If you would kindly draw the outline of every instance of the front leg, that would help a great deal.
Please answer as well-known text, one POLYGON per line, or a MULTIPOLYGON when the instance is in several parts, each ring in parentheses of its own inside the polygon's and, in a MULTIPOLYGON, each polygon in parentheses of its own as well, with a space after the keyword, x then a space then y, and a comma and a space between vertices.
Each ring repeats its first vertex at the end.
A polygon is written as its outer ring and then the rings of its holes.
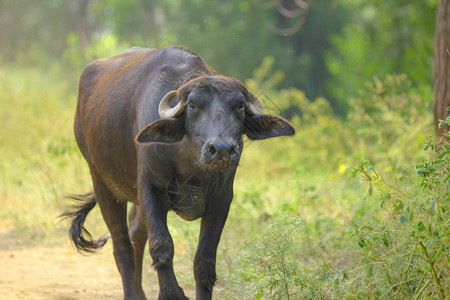
POLYGON ((150 254, 153 260, 153 266, 157 271, 160 290, 158 299, 188 299, 178 284, 173 268, 174 246, 173 241, 167 226, 167 215, 168 211, 164 204, 164 195, 158 192, 150 186, 141 189, 140 194, 140 198, 145 209, 145 216, 147 229, 148 233, 150 254))
POLYGON ((202 218, 199 242, 196 254, 194 260, 194 275, 196 282, 196 300, 212 299, 212 292, 216 279, 216 274, 215 270, 217 249, 222 231, 227 218, 233 193, 231 187, 228 191, 222 194, 215 200, 209 213, 202 218))

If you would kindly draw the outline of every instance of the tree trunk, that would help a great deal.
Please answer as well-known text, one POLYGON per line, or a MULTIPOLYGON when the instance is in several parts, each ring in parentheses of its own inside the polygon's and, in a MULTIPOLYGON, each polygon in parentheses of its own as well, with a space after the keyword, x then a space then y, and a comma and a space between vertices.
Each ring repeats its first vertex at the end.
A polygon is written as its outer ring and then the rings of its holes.
POLYGON ((450 131, 449 125, 445 125, 441 128, 439 128, 439 119, 444 120, 447 118, 448 114, 447 108, 450 107, 450 0, 440 0, 438 9, 438 13, 436 25, 436 32, 434 50, 434 97, 433 106, 435 118, 435 122, 437 137, 439 139, 444 131, 450 131))

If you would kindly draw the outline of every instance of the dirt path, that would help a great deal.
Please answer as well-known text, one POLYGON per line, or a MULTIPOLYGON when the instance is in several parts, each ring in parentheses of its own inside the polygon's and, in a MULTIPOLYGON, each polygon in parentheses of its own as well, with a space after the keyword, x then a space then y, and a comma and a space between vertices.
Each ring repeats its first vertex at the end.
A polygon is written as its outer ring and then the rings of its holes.
MULTIPOLYGON (((65 299, 73 300, 78 299, 122 299, 123 296, 120 277, 116 269, 112 255, 111 246, 107 245, 99 254, 87 256, 79 255, 68 242, 61 246, 55 247, 38 246, 34 247, 25 247, 21 241, 11 231, 1 230, 0 235, 0 299, 56 299, 60 300, 65 299)), ((155 281, 154 286, 144 286, 148 299, 157 299, 157 286, 155 281)))

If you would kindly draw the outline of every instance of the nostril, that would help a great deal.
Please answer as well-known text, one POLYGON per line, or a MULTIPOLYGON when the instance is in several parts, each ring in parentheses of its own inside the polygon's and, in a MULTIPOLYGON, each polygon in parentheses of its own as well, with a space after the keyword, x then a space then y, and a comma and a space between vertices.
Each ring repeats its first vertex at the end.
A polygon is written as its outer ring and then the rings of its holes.
POLYGON ((215 147, 213 146, 215 145, 210 145, 209 148, 209 152, 211 156, 214 156, 215 155, 217 151, 215 147))
POLYGON ((237 154, 235 147, 232 147, 229 152, 230 157, 235 157, 237 154))

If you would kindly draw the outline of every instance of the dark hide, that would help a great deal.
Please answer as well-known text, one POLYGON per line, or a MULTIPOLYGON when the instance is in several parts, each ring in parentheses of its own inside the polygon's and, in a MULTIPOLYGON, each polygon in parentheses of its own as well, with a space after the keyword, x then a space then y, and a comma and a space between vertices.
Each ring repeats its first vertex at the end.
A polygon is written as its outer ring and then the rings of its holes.
POLYGON ((89 211, 98 204, 112 239, 116 263, 122 278, 125 299, 146 299, 141 285, 142 261, 145 244, 149 242, 150 255, 158 275, 160 288, 159 299, 187 299, 178 284, 173 269, 174 245, 167 226, 167 214, 171 209, 186 220, 202 219, 198 246, 194 261, 197 299, 211 299, 213 286, 216 280, 215 265, 217 248, 233 195, 233 182, 243 147, 243 134, 254 140, 294 134, 294 129, 285 119, 270 115, 254 115, 250 111, 249 93, 239 80, 217 75, 198 55, 187 49, 179 47, 170 47, 154 50, 134 47, 117 56, 97 60, 88 65, 81 75, 74 127, 77 143, 90 168, 94 192, 77 198, 81 203, 62 215, 73 219, 70 234, 72 241, 79 250, 90 252, 103 246, 105 238, 93 241, 83 225, 89 211), (171 100, 185 103, 176 118, 160 119, 158 113, 159 103, 167 93, 177 89, 176 97, 171 100), (134 203, 128 215, 129 222, 127 226, 127 202, 134 203))

